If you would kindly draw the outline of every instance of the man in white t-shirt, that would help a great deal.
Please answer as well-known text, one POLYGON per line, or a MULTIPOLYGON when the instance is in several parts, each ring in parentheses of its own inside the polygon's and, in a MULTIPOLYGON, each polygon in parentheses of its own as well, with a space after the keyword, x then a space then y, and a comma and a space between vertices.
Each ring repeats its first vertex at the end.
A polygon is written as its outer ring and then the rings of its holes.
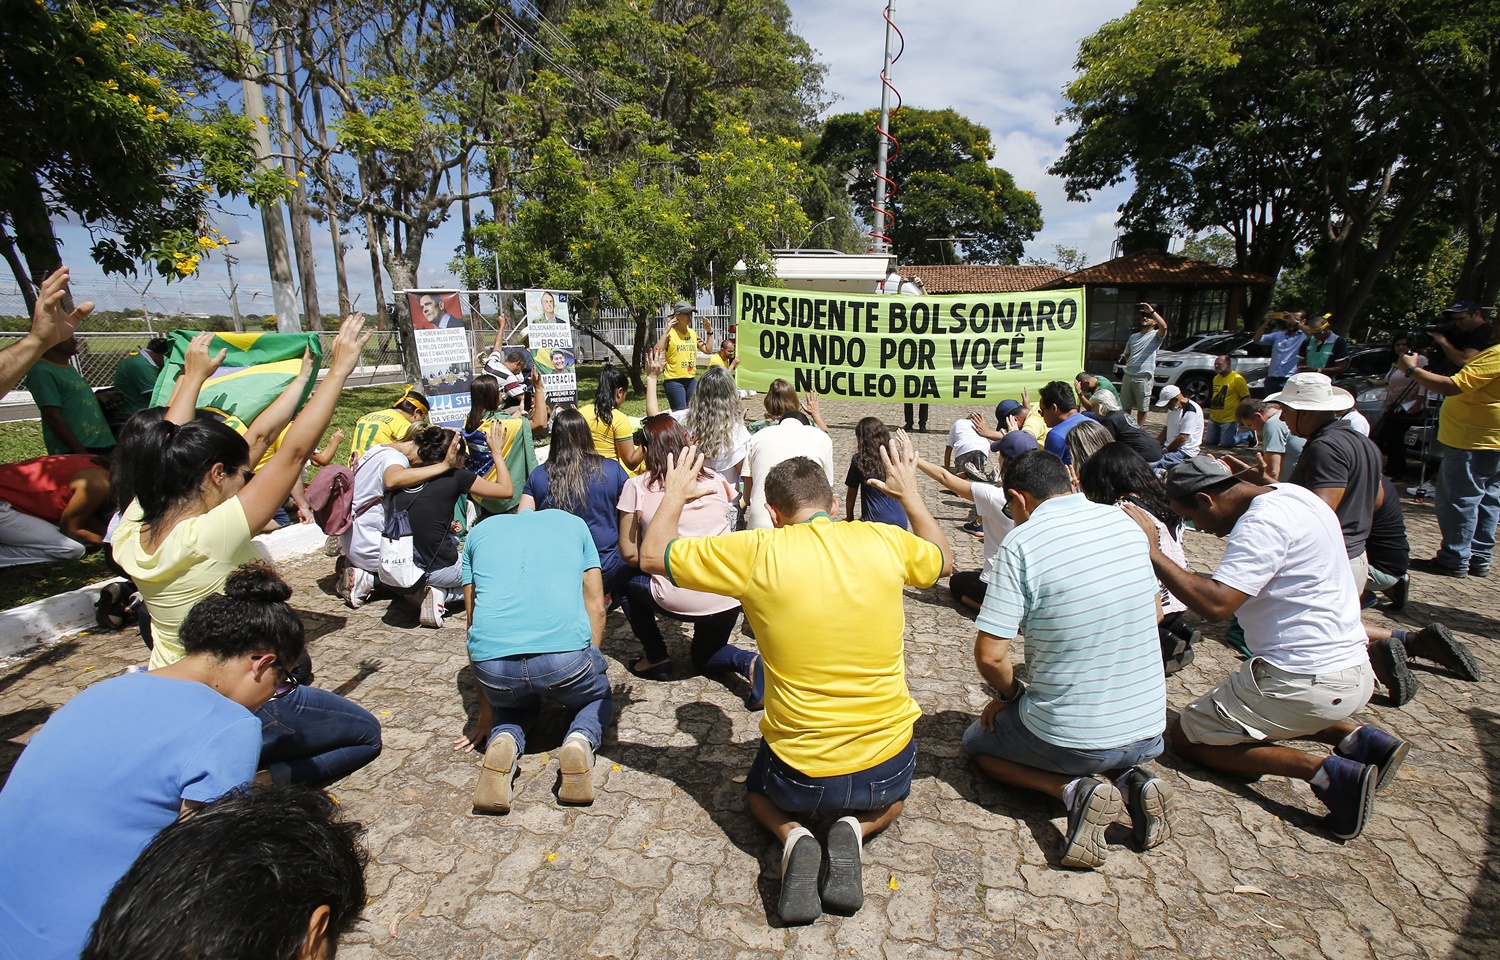
POLYGON ((828 434, 810 424, 806 416, 798 411, 784 415, 775 426, 763 428, 752 436, 744 460, 743 477, 748 505, 746 520, 746 529, 770 529, 775 525, 766 507, 764 486, 771 469, 781 462, 797 457, 807 457, 823 467, 831 485, 835 483, 832 442, 828 434))
MULTIPOLYGON (((1191 608, 1212 621, 1238 616, 1251 657, 1232 675, 1182 709, 1170 732, 1177 753, 1203 766, 1233 774, 1285 776, 1309 781, 1315 795, 1330 809, 1325 824, 1340 840, 1359 837, 1371 813, 1376 791, 1391 782, 1410 745, 1373 725, 1358 726, 1347 719, 1367 703, 1374 686, 1356 588, 1348 562, 1339 521, 1329 506, 1307 489, 1292 484, 1259 485, 1242 481, 1221 460, 1197 456, 1172 469, 1165 486, 1173 509, 1201 531, 1228 538, 1225 551, 1211 579, 1195 576, 1152 548, 1152 565, 1167 588, 1191 608), (1276 744, 1290 739, 1312 739, 1335 747, 1326 758, 1276 744)), ((1145 530, 1150 523, 1144 512, 1126 506, 1145 530)))
MULTIPOLYGON (((950 577, 950 590, 955 600, 967 608, 977 611, 982 608, 994 559, 1005 537, 1016 524, 1008 513, 1003 488, 997 483, 975 482, 919 457, 917 464, 918 469, 957 495, 973 502, 982 525, 984 557, 980 570, 974 571, 954 571, 950 577)), ((999 457, 999 469, 1003 470, 1006 459, 1039 449, 1036 440, 1029 433, 1016 429, 1005 433, 993 446, 999 457)))
POLYGON ((1167 410, 1165 426, 1158 438, 1162 444, 1163 457, 1151 465, 1154 470, 1180 463, 1199 454, 1204 427, 1204 415, 1202 407, 1190 399, 1175 384, 1162 387, 1155 408, 1167 410))

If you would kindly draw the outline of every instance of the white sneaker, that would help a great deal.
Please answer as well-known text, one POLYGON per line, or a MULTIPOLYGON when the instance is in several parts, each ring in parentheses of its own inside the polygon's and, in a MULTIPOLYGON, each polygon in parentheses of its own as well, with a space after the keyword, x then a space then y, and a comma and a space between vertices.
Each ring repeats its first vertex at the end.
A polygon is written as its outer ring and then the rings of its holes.
POLYGON ((348 578, 348 587, 345 602, 351 609, 357 609, 367 601, 373 592, 376 585, 376 579, 375 575, 367 571, 351 567, 345 572, 348 578))
POLYGON ((442 589, 429 586, 424 589, 423 595, 420 607, 420 622, 422 626, 432 628, 440 628, 443 624, 445 593, 442 589))

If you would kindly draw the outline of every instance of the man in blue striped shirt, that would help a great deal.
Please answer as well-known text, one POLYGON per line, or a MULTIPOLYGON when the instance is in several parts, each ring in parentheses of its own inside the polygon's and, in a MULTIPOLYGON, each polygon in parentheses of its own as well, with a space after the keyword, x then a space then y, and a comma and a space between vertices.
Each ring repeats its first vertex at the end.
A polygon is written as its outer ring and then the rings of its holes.
POLYGON ((977 625, 975 664, 996 695, 963 737, 963 748, 987 775, 1003 783, 1048 794, 1063 801, 1069 812, 1062 866, 1093 868, 1104 863, 1104 830, 1128 805, 1137 841, 1146 850, 1169 838, 1173 792, 1169 784, 1138 766, 1162 754, 1165 723, 1165 685, 1156 626, 1160 611, 1146 536, 1124 512, 1073 493, 1065 465, 1051 453, 1033 452, 1006 461, 1002 486, 1017 525, 1000 546, 977 625), (1008 650, 1024 624, 1029 687, 1015 677, 1008 650))

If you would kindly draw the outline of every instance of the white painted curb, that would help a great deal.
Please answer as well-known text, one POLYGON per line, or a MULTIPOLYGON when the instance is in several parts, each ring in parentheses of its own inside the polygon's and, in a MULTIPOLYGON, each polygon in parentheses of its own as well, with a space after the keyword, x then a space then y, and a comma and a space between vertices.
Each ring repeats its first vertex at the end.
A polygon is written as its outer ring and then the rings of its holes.
MULTIPOLYGON (((15 657, 38 646, 50 646, 97 624, 94 604, 102 587, 121 578, 112 578, 74 590, 0 612, 0 658, 15 657)), ((314 524, 295 524, 253 539, 261 553, 275 563, 315 554, 322 549, 327 536, 314 524)))

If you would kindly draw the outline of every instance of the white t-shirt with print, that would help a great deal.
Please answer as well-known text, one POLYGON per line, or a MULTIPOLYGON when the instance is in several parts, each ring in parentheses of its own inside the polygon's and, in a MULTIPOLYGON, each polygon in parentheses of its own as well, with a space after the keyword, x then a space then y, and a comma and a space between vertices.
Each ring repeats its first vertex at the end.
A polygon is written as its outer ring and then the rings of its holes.
POLYGON ((1204 425, 1202 408, 1195 403, 1187 401, 1177 408, 1168 411, 1166 416, 1164 445, 1169 444, 1180 434, 1186 433, 1189 437, 1178 449, 1187 457, 1197 456, 1200 452, 1204 425))

